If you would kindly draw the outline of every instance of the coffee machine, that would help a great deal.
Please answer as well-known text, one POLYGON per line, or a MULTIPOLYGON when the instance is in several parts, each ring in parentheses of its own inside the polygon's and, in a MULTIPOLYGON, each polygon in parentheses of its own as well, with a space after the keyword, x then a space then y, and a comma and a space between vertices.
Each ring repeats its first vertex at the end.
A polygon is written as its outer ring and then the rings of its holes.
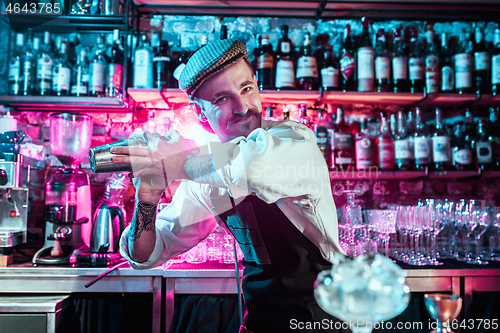
POLYGON ((93 127, 93 118, 87 115, 79 114, 60 113, 50 115, 50 145, 52 153, 66 167, 60 168, 53 173, 45 184, 45 216, 46 224, 44 245, 34 256, 32 260, 33 264, 76 264, 78 254, 89 252, 91 227, 90 223, 92 208, 91 195, 89 177, 79 166, 81 161, 86 158, 90 147, 93 127))

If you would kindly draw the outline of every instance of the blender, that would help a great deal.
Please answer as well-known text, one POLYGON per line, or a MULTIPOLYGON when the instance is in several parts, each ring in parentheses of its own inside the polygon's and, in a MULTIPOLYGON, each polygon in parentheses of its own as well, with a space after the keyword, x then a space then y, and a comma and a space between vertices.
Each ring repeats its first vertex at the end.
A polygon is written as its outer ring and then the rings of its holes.
POLYGON ((46 182, 45 215, 46 224, 44 245, 33 257, 32 264, 75 264, 80 253, 89 252, 91 227, 90 222, 92 207, 89 177, 80 167, 80 161, 87 157, 91 142, 93 125, 93 118, 87 115, 77 114, 61 113, 50 115, 50 145, 52 152, 65 167, 57 169, 46 182))

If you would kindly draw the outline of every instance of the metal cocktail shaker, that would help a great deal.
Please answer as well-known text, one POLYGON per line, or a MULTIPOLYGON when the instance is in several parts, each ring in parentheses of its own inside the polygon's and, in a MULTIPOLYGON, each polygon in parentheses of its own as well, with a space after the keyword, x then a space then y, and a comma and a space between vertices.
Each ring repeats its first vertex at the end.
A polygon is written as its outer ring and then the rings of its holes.
POLYGON ((119 156, 110 152, 111 148, 116 147, 130 147, 145 146, 147 145, 146 141, 142 137, 134 136, 126 139, 95 147, 89 150, 89 160, 91 168, 94 173, 117 172, 131 172, 133 171, 131 163, 116 163, 112 162, 112 157, 119 156))

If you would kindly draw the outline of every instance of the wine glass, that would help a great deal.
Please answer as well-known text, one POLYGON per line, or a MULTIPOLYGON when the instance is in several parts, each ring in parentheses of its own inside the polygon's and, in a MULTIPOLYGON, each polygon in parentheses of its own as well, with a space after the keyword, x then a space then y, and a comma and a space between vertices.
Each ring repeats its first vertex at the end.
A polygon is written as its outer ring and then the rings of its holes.
POLYGON ((437 328, 430 333, 452 333, 450 326, 450 321, 456 318, 460 312, 462 305, 462 299, 456 295, 444 294, 440 294, 437 293, 433 294, 424 294, 424 302, 427 309, 432 318, 437 321, 437 328))
POLYGON ((491 207, 491 217, 490 222, 488 226, 489 246, 489 260, 500 261, 500 207, 491 207))
POLYGON ((468 263, 480 265, 489 264, 481 258, 481 250, 482 236, 486 230, 489 224, 490 219, 488 213, 488 206, 480 205, 475 208, 473 216, 471 223, 475 224, 474 230, 474 234, 476 242, 475 249, 475 253, 474 257, 471 257, 468 263))

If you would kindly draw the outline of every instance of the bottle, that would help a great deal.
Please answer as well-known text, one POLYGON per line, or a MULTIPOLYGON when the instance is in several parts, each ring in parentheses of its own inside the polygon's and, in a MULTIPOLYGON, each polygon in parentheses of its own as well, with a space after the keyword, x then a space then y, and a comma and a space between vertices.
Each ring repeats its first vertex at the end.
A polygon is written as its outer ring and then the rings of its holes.
POLYGON ((21 33, 16 33, 16 39, 15 48, 13 51, 9 61, 8 80, 8 91, 10 95, 19 95, 21 91, 21 79, 23 71, 22 64, 23 64, 24 46, 24 35, 21 33))
POLYGON ((334 91, 339 89, 339 74, 338 63, 337 63, 333 53, 333 48, 331 45, 327 45, 324 52, 324 57, 322 65, 321 73, 321 77, 322 87, 324 91, 334 91))
POLYGON ((289 28, 288 25, 283 25, 281 28, 282 37, 279 39, 278 44, 276 51, 276 59, 277 57, 276 69, 275 88, 278 90, 291 90, 295 89, 295 75, 294 64, 292 60, 291 54, 292 50, 292 45, 291 41, 288 36, 288 32, 289 28))
POLYGON ((407 131, 407 142, 408 140, 410 158, 412 161, 412 167, 414 168, 415 157, 414 154, 414 139, 415 127, 414 123, 413 112, 409 110, 407 117, 406 127, 407 131))
POLYGON ((490 129, 489 131, 492 139, 493 147, 493 168, 496 170, 500 170, 500 125, 499 121, 500 115, 500 108, 496 107, 490 107, 490 129))
POLYGON ((89 65, 89 70, 90 74, 89 79, 89 95, 96 97, 103 97, 105 92, 104 88, 105 84, 105 70, 107 66, 107 62, 104 55, 105 49, 103 37, 99 36, 97 39, 97 44, 95 50, 95 54, 89 65))
POLYGON ((269 37, 267 34, 263 34, 261 40, 260 54, 257 61, 257 69, 256 74, 257 82, 259 90, 271 90, 274 86, 273 80, 274 78, 274 59, 272 46, 269 42, 269 37))
POLYGON ((432 148, 430 144, 424 122, 422 121, 422 117, 420 108, 416 108, 415 113, 415 122, 416 120, 414 135, 413 133, 414 141, 414 147, 415 169, 418 170, 423 170, 427 167, 429 167, 432 161, 432 148))
POLYGON ((434 40, 434 32, 430 26, 426 34, 427 40, 427 46, 425 54, 425 73, 426 85, 427 93, 438 93, 440 85, 439 70, 439 55, 434 40))
POLYGON ((50 32, 45 31, 44 36, 44 42, 40 51, 37 62, 37 85, 36 87, 38 95, 42 96, 46 96, 50 95, 51 91, 52 77, 52 72, 54 64, 54 55, 52 51, 51 44, 51 37, 50 32))
POLYGON ((68 96, 71 91, 71 80, 72 70, 71 65, 68 60, 68 43, 66 42, 62 42, 60 50, 60 55, 55 64, 52 75, 52 94, 58 96, 68 96))
POLYGON ((479 91, 483 94, 486 94, 490 92, 491 74, 490 72, 491 68, 491 57, 489 52, 484 42, 483 37, 483 33, 479 27, 476 27, 475 32, 475 43, 473 48, 474 60, 474 70, 473 79, 475 82, 475 90, 479 91))
POLYGON ((134 60, 133 69, 134 73, 133 80, 133 87, 136 88, 149 89, 153 88, 153 76, 152 53, 152 49, 148 42, 146 35, 141 35, 140 40, 140 44, 136 49, 134 53, 134 60))
POLYGON ((477 134, 474 118, 472 113, 470 109, 468 107, 465 112, 465 129, 464 134, 467 140, 472 143, 477 134))
POLYGON ((395 150, 393 138, 390 132, 386 117, 382 116, 381 121, 381 128, 379 136, 377 138, 378 162, 378 168, 381 170, 394 170, 396 166, 395 154, 395 150))
POLYGON ((392 64, 393 92, 408 92, 408 61, 407 56, 405 52, 400 28, 397 28, 394 37, 394 50, 392 54, 392 64))
POLYGON ((432 135, 432 146, 434 165, 434 169, 440 171, 449 169, 452 161, 451 158, 451 150, 450 137, 447 132, 443 124, 442 119, 441 109, 436 108, 436 124, 435 129, 432 135))
POLYGON ((369 92, 374 91, 374 51, 372 43, 370 38, 369 31, 369 19, 366 17, 362 17, 362 24, 363 28, 357 50, 357 80, 358 82, 357 91, 362 92, 369 92))
POLYGON ((220 40, 224 40, 228 38, 228 32, 227 27, 226 25, 222 25, 221 27, 220 34, 220 40))
POLYGON ((441 87, 440 91, 444 93, 452 93, 455 88, 455 75, 453 65, 453 59, 452 50, 448 46, 448 42, 446 33, 441 33, 441 49, 439 57, 440 70, 441 78, 441 87))
POLYGON ((167 88, 170 80, 171 70, 171 56, 169 50, 169 42, 163 39, 160 43, 160 47, 158 53, 154 55, 153 60, 153 87, 161 91, 162 89, 167 88))
POLYGON ((452 142, 453 164, 453 168, 460 171, 471 170, 475 169, 473 162, 473 158, 471 146, 471 142, 467 141, 464 133, 462 129, 465 124, 461 121, 457 121, 454 126, 454 134, 452 142))
POLYGON ((190 58, 189 53, 189 51, 183 48, 180 52, 180 55, 176 62, 176 67, 174 71, 173 70, 172 78, 174 82, 171 85, 171 87, 175 87, 179 88, 179 79, 182 72, 190 58))
POLYGON ((344 92, 349 91, 356 91, 355 82, 355 67, 356 67, 354 55, 354 49, 352 45, 351 34, 351 28, 349 24, 347 24, 344 29, 344 38, 343 43, 341 48, 340 65, 340 70, 342 74, 341 87, 344 92))
POLYGON ((333 130, 333 138, 332 142, 333 154, 333 164, 336 169, 345 170, 353 170, 355 161, 355 153, 353 136, 350 127, 345 123, 344 114, 344 110, 341 108, 337 108, 337 116, 335 128, 333 130))
POLYGON ((366 170, 372 167, 376 166, 375 149, 375 145, 374 141, 370 136, 368 130, 368 125, 367 120, 368 119, 364 118, 361 123, 360 131, 356 135, 355 141, 356 169, 359 170, 366 170))
POLYGON ((71 96, 87 96, 89 88, 89 64, 87 58, 87 50, 84 48, 82 48, 79 53, 74 71, 73 72, 73 80, 71 90, 71 96))
POLYGON ((119 34, 119 30, 115 29, 113 33, 113 44, 111 48, 111 54, 107 68, 106 83, 106 90, 105 92, 107 97, 115 97, 119 95, 122 91, 123 87, 123 70, 124 56, 121 47, 120 39, 119 34))
POLYGON ((297 62, 296 85, 301 90, 313 90, 318 89, 318 74, 316 58, 312 55, 312 49, 310 43, 310 34, 306 33, 304 37, 304 45, 302 49, 302 53, 297 62))
POLYGON ((476 160, 479 167, 484 170, 488 170, 492 168, 493 164, 493 149, 492 138, 488 135, 487 125, 485 121, 481 119, 478 123, 477 127, 478 131, 474 144, 476 156, 476 160))
POLYGON ((329 169, 332 165, 331 143, 331 139, 329 133, 329 124, 326 118, 325 111, 322 109, 318 109, 318 117, 315 124, 314 129, 316 136, 317 140, 317 144, 324 157, 329 169))
POLYGON ((377 31, 377 41, 375 44, 375 90, 378 92, 387 92, 391 91, 391 60, 385 36, 385 30, 382 28, 377 31))
POLYGON ((309 128, 311 128, 311 124, 310 119, 307 114, 307 104, 299 104, 299 117, 300 123, 304 125, 309 128))
POLYGON ((37 61, 37 51, 39 47, 39 38, 32 38, 32 30, 30 29, 28 30, 26 47, 23 54, 21 58, 22 63, 20 67, 21 67, 20 88, 19 94, 25 96, 33 95, 34 81, 36 77, 37 61))
POLYGON ((273 107, 268 106, 267 108, 266 106, 266 113, 264 119, 267 120, 273 121, 277 121, 277 120, 274 116, 273 109, 275 108, 273 107))
POLYGON ((391 114, 390 117, 390 128, 391 134, 393 138, 396 137, 397 133, 397 118, 395 114, 391 114))
POLYGON ((418 37, 416 29, 411 29, 411 35, 409 47, 409 52, 408 56, 409 60, 409 84, 411 93, 419 93, 423 92, 424 82, 424 60, 422 55, 420 51, 420 47, 418 41, 418 37))
POLYGON ((397 121, 397 130, 396 135, 394 139, 394 144, 396 164, 398 170, 408 171, 409 170, 413 170, 413 166, 414 162, 412 148, 408 139, 408 134, 407 129, 405 125, 405 121, 403 111, 399 111, 397 121))
POLYGON ((290 120, 290 110, 287 108, 283 108, 283 120, 290 120))
POLYGON ((500 93, 500 29, 495 29, 494 38, 494 47, 492 52, 491 63, 491 71, 492 73, 491 84, 492 95, 496 95, 500 93))
POLYGON ((465 94, 473 92, 472 80, 472 76, 473 60, 468 41, 466 39, 464 30, 462 30, 460 34, 460 43, 459 50, 455 56, 455 81, 456 89, 459 94, 465 94))

